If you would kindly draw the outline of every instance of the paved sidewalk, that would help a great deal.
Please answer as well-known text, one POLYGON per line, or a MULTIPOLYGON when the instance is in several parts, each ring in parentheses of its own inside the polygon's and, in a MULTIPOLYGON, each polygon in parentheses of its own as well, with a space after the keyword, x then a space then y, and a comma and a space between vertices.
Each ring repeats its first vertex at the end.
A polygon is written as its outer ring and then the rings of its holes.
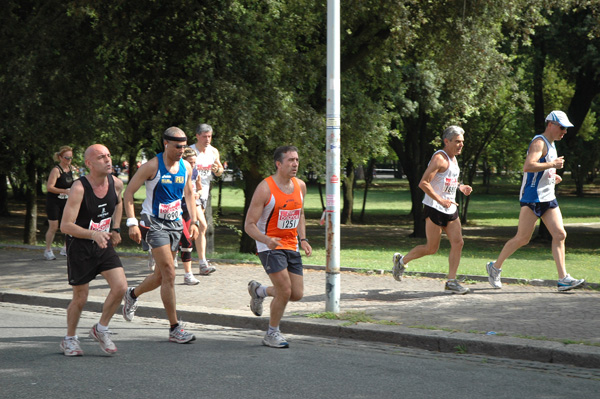
MULTIPOLYGON (((491 289, 486 278, 478 277, 482 281, 467 285, 473 292, 463 296, 444 293, 444 279, 406 275, 402 282, 396 282, 389 272, 370 274, 342 271, 340 312, 362 312, 375 321, 392 321, 392 326, 370 322, 351 324, 347 321, 306 317, 310 314, 325 312, 325 272, 319 266, 305 270, 305 297, 299 302, 289 304, 281 327, 284 333, 318 335, 386 342, 444 352, 462 352, 600 368, 600 291, 581 289, 559 294, 555 286, 515 284, 505 284, 502 290, 491 289)), ((197 276, 202 282, 195 286, 183 286, 183 269, 177 268, 176 291, 179 315, 184 321, 256 329, 267 329, 269 298, 265 302, 265 316, 254 317, 249 309, 248 281, 254 279, 266 283, 267 278, 261 266, 256 264, 215 264, 218 271, 209 276, 197 276)), ((66 259, 60 255, 56 261, 43 261, 43 250, 37 248, 0 246, 0 301, 66 308, 71 298, 71 290, 66 281, 66 259)), ((121 254, 129 285, 136 286, 148 273, 146 256, 121 254)), ((166 319, 159 290, 142 295, 137 315, 166 319)), ((90 283, 90 295, 87 310, 99 311, 108 290, 106 282, 101 277, 90 283)))

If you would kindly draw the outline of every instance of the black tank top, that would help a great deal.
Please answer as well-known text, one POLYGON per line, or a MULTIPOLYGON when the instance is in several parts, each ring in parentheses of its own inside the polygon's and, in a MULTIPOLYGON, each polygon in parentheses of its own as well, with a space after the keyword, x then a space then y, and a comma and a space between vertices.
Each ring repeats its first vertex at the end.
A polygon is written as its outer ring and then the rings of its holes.
POLYGON ((71 187, 73 183, 73 173, 71 169, 67 172, 63 171, 59 164, 55 166, 60 170, 60 175, 57 179, 56 184, 55 182, 55 187, 63 189, 66 189, 71 187))
POLYGON ((79 179, 84 187, 84 195, 77 218, 75 222, 78 226, 89 230, 110 232, 111 223, 111 219, 118 201, 114 186, 114 181, 112 175, 107 176, 109 186, 108 191, 104 198, 99 198, 95 195, 90 183, 85 176, 79 179))
MULTIPOLYGON (((67 173, 59 166, 61 165, 56 165, 60 172, 60 174, 55 183, 55 187, 61 189, 67 189, 71 187, 73 183, 73 173, 71 169, 67 173)), ((53 198, 58 199, 59 194, 48 192, 48 195, 53 198)), ((64 199, 66 202, 66 197, 64 199)))

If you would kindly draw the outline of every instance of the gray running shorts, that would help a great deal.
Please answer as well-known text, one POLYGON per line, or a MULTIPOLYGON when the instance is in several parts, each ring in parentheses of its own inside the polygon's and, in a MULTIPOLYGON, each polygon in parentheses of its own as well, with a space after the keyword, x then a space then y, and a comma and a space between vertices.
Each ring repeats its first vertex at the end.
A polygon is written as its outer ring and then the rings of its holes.
POLYGON ((140 227, 142 232, 145 232, 145 237, 143 241, 147 244, 143 246, 145 250, 156 248, 167 245, 170 245, 171 251, 177 251, 183 230, 183 224, 181 219, 173 221, 164 220, 153 217, 146 214, 142 214, 141 217, 140 227))
POLYGON ((266 250, 268 251, 259 252, 258 255, 267 274, 270 274, 286 270, 291 273, 302 276, 303 274, 302 260, 299 252, 290 250, 266 250))

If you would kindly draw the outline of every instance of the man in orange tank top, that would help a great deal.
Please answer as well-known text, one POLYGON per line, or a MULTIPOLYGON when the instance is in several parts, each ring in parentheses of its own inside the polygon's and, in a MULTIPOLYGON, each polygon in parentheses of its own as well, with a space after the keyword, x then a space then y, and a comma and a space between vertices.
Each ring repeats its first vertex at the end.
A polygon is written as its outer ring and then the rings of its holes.
POLYGON ((301 246, 307 256, 311 255, 312 249, 306 237, 303 202, 306 194, 306 184, 296 177, 299 165, 298 150, 293 146, 284 146, 276 149, 274 155, 276 173, 262 181, 257 187, 248 210, 245 222, 245 232, 256 241, 258 255, 273 285, 265 286, 254 280, 249 282, 248 288, 251 298, 250 307, 255 316, 261 316, 264 298, 268 296, 273 297, 270 307, 269 329, 262 341, 264 345, 277 348, 288 348, 289 344, 280 332, 279 325, 288 301, 299 301, 303 296, 303 272, 301 256, 299 250, 301 246))

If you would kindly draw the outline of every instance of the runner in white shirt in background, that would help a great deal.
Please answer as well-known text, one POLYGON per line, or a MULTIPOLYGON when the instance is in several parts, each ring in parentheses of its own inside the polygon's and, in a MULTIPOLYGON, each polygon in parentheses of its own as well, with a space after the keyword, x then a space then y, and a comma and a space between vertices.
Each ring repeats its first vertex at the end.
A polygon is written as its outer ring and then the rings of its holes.
POLYGON ((197 201, 198 209, 198 217, 200 224, 199 235, 195 242, 199 260, 199 275, 207 275, 215 271, 215 267, 209 264, 206 258, 206 241, 207 221, 204 213, 208 200, 210 192, 210 185, 213 173, 218 177, 223 174, 224 168, 220 160, 219 151, 210 144, 212 140, 213 130, 211 126, 207 124, 200 124, 196 129, 196 134, 197 142, 190 147, 196 152, 196 167, 199 172, 199 176, 202 187, 199 200, 197 201))

